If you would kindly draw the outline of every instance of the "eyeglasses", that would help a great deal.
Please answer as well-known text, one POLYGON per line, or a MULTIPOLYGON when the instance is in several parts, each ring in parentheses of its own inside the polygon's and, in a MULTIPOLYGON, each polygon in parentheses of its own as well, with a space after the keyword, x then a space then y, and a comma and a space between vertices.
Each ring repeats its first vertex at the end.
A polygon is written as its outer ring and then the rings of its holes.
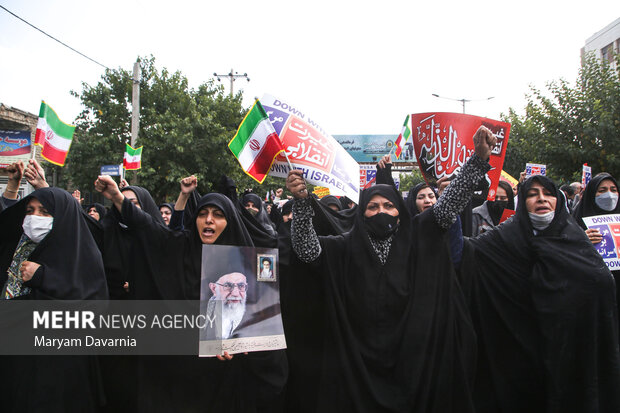
POLYGON ((248 284, 243 282, 237 283, 225 282, 227 283, 221 284, 216 282, 215 284, 219 285, 219 286, 223 287, 226 292, 230 292, 233 291, 236 286, 238 288, 240 292, 245 292, 248 284))

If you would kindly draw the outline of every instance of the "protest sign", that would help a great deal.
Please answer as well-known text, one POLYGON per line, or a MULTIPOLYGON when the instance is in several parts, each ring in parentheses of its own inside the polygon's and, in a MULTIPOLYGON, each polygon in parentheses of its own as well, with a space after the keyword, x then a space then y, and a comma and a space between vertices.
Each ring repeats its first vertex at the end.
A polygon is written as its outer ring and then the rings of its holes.
POLYGON ((277 249, 212 245, 203 245, 201 281, 200 312, 206 319, 205 328, 200 331, 199 356, 204 357, 222 355, 225 351, 231 354, 246 352, 282 349, 286 347, 280 309, 278 253, 277 249))
POLYGON ((30 131, 12 130, 0 130, 0 167, 6 167, 11 164, 20 161, 27 163, 30 157, 31 149, 31 135, 30 131))
POLYGON ((532 176, 536 175, 540 175, 545 176, 546 174, 546 165, 542 164, 528 163, 526 165, 526 179, 532 176))
POLYGON ((329 188, 323 187, 318 187, 318 186, 314 188, 313 193, 319 197, 319 199, 331 194, 330 193, 329 188))
MULTIPOLYGON (((285 152, 294 168, 303 170, 303 178, 311 184, 328 187, 332 195, 344 195, 357 202, 359 198, 359 187, 357 183, 359 174, 359 165, 333 137, 325 132, 315 120, 288 102, 277 99, 269 95, 265 95, 260 100, 282 143, 285 152)), ((270 170, 269 175, 280 177, 286 177, 290 168, 283 154, 279 154, 270 170)))
POLYGON ((376 180, 376 174, 377 170, 375 165, 360 165, 360 189, 366 189, 374 185, 376 180))
POLYGON ((412 139, 417 160, 425 180, 430 184, 435 184, 438 179, 445 177, 450 178, 457 173, 474 152, 473 135, 480 126, 484 126, 490 129, 495 135, 497 139, 497 145, 493 150, 489 160, 492 169, 488 172, 486 177, 489 187, 487 199, 494 200, 505 156, 511 124, 482 117, 455 113, 436 113, 431 112, 411 115, 412 129, 412 139))
POLYGON ((584 188, 589 182, 592 176, 592 170, 590 166, 587 166, 587 163, 583 165, 582 172, 582 184, 584 188))
POLYGON ((598 229, 602 237, 602 241, 593 245, 601 256, 610 270, 616 270, 620 269, 620 215, 616 214, 593 216, 581 218, 589 229, 598 229))

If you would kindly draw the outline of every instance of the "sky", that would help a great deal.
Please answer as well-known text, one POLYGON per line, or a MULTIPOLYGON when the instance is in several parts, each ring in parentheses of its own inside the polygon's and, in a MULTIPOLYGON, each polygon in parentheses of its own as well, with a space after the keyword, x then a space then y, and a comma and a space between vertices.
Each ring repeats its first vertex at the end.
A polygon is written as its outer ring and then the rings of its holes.
MULTIPOLYGON (((108 67, 131 70, 137 57, 154 55, 157 67, 184 73, 193 88, 213 78, 213 73, 246 72, 251 81, 237 80, 233 90, 244 90, 244 106, 266 93, 292 103, 320 122, 322 128, 332 134, 398 134, 407 113, 434 112, 462 112, 462 103, 451 99, 468 99, 466 113, 495 119, 512 108, 522 115, 530 85, 543 90, 548 82, 564 78, 573 84, 578 74, 581 49, 588 38, 620 16, 620 0, 560 1, 420 1, 277 0, 197 1, 121 0, 94 1, 82 0, 0 0, 0 5, 77 50, 108 67)), ((105 69, 70 50, 0 9, 0 103, 37 114, 41 99, 51 105, 65 122, 72 122, 82 109, 81 102, 69 92, 80 92, 84 83, 94 86, 100 81, 105 69)), ((229 92, 229 80, 222 78, 223 85, 229 92)))

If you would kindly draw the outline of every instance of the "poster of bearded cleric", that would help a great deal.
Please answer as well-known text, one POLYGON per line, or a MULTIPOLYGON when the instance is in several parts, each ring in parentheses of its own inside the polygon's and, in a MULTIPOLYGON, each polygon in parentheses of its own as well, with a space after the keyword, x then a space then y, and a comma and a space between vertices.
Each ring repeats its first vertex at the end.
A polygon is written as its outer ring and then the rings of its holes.
POLYGON ((487 118, 464 114, 440 112, 434 113, 411 114, 412 140, 416 157, 420 168, 427 183, 434 184, 438 179, 452 177, 457 174, 461 168, 474 152, 473 136, 480 126, 484 126, 490 129, 497 139, 497 143, 490 156, 489 163, 492 168, 486 175, 488 191, 487 200, 494 200, 504 161, 511 124, 487 118))
POLYGON ((199 356, 205 357, 246 352, 282 349, 286 347, 281 315, 279 287, 278 249, 211 245, 203 245, 200 308, 201 314, 205 316, 205 328, 200 331, 199 356))

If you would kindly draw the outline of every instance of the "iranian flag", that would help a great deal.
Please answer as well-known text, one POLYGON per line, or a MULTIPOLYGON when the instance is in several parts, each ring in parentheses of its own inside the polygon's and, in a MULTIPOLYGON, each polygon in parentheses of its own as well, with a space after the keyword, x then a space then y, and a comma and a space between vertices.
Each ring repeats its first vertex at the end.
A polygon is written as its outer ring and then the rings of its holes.
POLYGON ((42 147, 41 154, 43 158, 52 163, 63 167, 73 138, 75 126, 62 122, 52 108, 43 101, 42 101, 39 115, 34 144, 42 147))
POLYGON ((141 162, 142 146, 138 148, 134 149, 128 144, 126 144, 126 148, 123 161, 123 166, 125 170, 136 170, 141 168, 141 162))
POLYGON ((274 161, 274 159, 283 149, 281 142, 264 109, 258 100, 257 100, 240 125, 237 132, 233 138, 228 144, 229 148, 238 160, 243 170, 250 176, 260 183, 264 181, 274 161))
POLYGON ((409 121, 409 115, 407 115, 406 119, 403 125, 401 132, 398 137, 395 144, 396 148, 395 154, 398 160, 400 156, 404 147, 405 142, 408 140, 411 135, 411 130, 408 125, 409 121))

